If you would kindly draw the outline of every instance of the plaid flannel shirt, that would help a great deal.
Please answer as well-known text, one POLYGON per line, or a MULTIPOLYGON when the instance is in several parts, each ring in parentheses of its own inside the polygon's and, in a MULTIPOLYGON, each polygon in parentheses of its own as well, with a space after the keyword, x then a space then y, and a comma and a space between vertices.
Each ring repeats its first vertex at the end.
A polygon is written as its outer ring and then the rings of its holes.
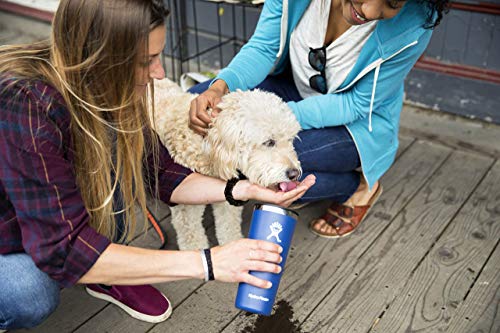
MULTIPOLYGON (((21 81, 12 86, 12 80, 4 80, 0 84, 0 254, 24 252, 31 256, 38 268, 45 272, 63 287, 68 287, 74 284, 87 272, 110 243, 109 239, 98 233, 88 224, 89 216, 76 183, 73 164, 74 160, 70 130, 70 115, 61 96, 55 89, 40 81, 27 82, 21 81)), ((191 171, 175 163, 165 147, 161 146, 159 161, 159 198, 168 203, 174 189, 191 171)), ((150 167, 154 159, 149 155, 147 163, 150 167)))

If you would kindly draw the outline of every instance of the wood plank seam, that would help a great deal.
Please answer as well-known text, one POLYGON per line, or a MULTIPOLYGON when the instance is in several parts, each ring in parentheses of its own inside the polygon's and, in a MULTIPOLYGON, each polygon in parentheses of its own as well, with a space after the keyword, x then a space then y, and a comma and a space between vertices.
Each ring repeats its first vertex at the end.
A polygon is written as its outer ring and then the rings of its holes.
POLYGON ((488 256, 488 257, 482 266, 478 273, 475 277, 464 297, 462 301, 465 302, 472 289, 473 289, 477 281, 480 277, 483 271, 489 262, 491 258, 499 246, 500 244, 500 239, 499 239, 494 247, 488 256))
POLYGON ((434 134, 427 133, 427 132, 416 129, 401 127, 400 129, 400 133, 407 136, 412 136, 419 137, 420 140, 429 141, 427 142, 437 143, 449 148, 462 150, 469 153, 473 153, 484 156, 497 159, 500 158, 500 151, 492 151, 489 149, 483 147, 459 140, 451 140, 451 142, 449 138, 442 138, 434 134))

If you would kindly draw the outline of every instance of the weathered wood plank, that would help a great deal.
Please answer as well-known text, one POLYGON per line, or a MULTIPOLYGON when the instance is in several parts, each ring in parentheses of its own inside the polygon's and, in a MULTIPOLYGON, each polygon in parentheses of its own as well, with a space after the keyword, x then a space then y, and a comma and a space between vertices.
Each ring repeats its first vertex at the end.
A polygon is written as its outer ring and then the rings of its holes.
MULTIPOLYGON (((386 191, 374 209, 367 223, 362 225, 357 233, 347 238, 336 241, 319 238, 307 231, 307 224, 310 218, 318 214, 318 205, 309 206, 301 211, 301 223, 298 224, 285 275, 280 290, 280 297, 292 304, 297 311, 297 315, 302 321, 328 292, 332 275, 339 271, 337 266, 351 266, 353 261, 342 261, 348 256, 354 259, 361 254, 383 229, 404 204, 408 202, 422 185, 427 177, 434 172, 446 157, 451 150, 438 146, 419 143, 414 145, 400 158, 384 180, 386 191), (364 246, 360 246, 361 241, 366 242, 364 246)), ((174 317, 167 323, 157 325, 151 332, 159 332, 167 328, 177 332, 190 332, 198 330, 206 332, 215 332, 226 326, 239 311, 234 308, 235 286, 206 284, 199 291, 208 294, 205 299, 216 300, 217 304, 207 304, 194 295, 184 302, 177 310, 178 317, 174 317), (217 322, 194 320, 196 313, 203 313, 206 318, 217 318, 217 322), (190 321, 189 327, 185 328, 184 321, 190 321)), ((246 326, 247 320, 251 323, 256 317, 240 314, 242 327, 246 326)), ((237 328, 230 326, 226 332, 238 332, 237 328)), ((342 272, 349 271, 347 267, 342 272)))
MULTIPOLYGON (((450 333, 472 332, 483 333, 495 333, 500 332, 500 246, 497 245, 496 249, 479 277, 475 282, 474 286, 463 303, 461 304, 452 318, 449 325, 444 331, 450 333)), ((498 204, 495 209, 498 215, 498 204)), ((498 219, 496 223, 498 226, 498 219)))
MULTIPOLYGON (((485 313, 478 312, 466 306, 465 316, 456 321, 457 306, 461 306, 469 291, 471 284, 477 285, 476 280, 486 262, 495 248, 500 237, 500 178, 500 163, 497 162, 472 196, 463 207, 416 271, 408 283, 388 309, 378 324, 374 327, 373 332, 407 332, 411 331, 426 332, 435 332, 447 327, 450 320, 472 324, 464 318, 468 315, 470 319, 473 312, 480 317, 485 313)), ((492 274, 499 274, 500 261, 489 260, 489 265, 494 267, 492 274)), ((449 332, 460 333, 472 332, 472 329, 454 329, 449 332)), ((491 326, 491 317, 480 322, 486 322, 491 326)), ((490 276, 486 281, 495 285, 490 276)), ((495 287, 490 292, 495 296, 495 287)), ((499 300, 497 295, 497 306, 499 300)))
POLYGON ((70 332, 80 325, 84 321, 89 319, 101 310, 105 305, 95 298, 87 294, 84 290, 82 286, 78 285, 71 288, 62 290, 60 297, 60 303, 55 312, 44 322, 40 325, 32 329, 28 330, 26 329, 18 330, 15 332, 35 332, 40 333, 70 332))
POLYGON ((400 123, 400 134, 417 137, 422 140, 430 140, 459 150, 480 153, 495 158, 500 158, 500 148, 498 144, 500 141, 500 126, 493 124, 480 121, 474 121, 466 120, 460 117, 440 112, 435 112, 423 109, 406 104, 401 114, 400 123))
POLYGON ((170 211, 167 204, 159 200, 149 197, 147 201, 147 205, 150 211, 151 211, 158 221, 162 221, 167 218, 170 214, 170 211))
POLYGON ((302 327, 306 332, 367 332, 374 323, 400 293, 409 278, 451 220, 480 181, 492 162, 489 158, 455 151, 445 163, 430 179, 421 192, 400 213, 371 247, 332 290, 332 291, 305 322, 302 327))
POLYGON ((399 145, 397 153, 396 159, 400 157, 416 140, 414 137, 406 136, 399 136, 399 145))

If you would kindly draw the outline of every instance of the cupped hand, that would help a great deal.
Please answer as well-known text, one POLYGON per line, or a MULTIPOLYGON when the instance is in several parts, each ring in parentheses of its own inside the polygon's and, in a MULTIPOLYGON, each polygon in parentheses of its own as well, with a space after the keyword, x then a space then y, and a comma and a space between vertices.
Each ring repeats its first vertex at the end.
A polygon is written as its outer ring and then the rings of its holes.
POLYGON ((299 183, 297 181, 297 187, 292 190, 286 192, 267 188, 248 182, 247 180, 237 182, 233 190, 233 197, 237 200, 241 200, 243 201, 251 199, 264 202, 278 205, 283 207, 287 207, 295 201, 302 197, 310 187, 315 184, 316 178, 314 175, 309 175, 299 183))
POLYGON ((211 253, 214 276, 216 280, 224 282, 243 282, 261 288, 269 288, 272 286, 270 282, 261 279, 249 274, 249 271, 259 271, 277 273, 281 273, 281 267, 277 264, 281 263, 282 259, 281 255, 282 249, 279 245, 267 241, 247 239, 241 239, 229 243, 222 246, 218 246, 211 249, 211 253))

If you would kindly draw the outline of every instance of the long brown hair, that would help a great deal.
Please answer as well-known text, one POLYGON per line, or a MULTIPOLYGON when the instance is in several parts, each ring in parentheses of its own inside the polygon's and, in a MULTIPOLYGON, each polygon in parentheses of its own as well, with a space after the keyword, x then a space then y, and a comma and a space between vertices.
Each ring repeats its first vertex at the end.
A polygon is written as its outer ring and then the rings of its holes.
POLYGON ((150 31, 163 24, 168 13, 161 0, 61 0, 53 20, 51 40, 28 45, 9 46, 0 48, 0 73, 8 73, 20 79, 42 79, 60 92, 71 115, 71 130, 75 160, 74 170, 84 203, 90 215, 90 224, 102 234, 111 238, 115 236, 116 225, 115 214, 124 213, 125 229, 129 239, 133 236, 136 224, 135 203, 146 214, 146 189, 156 187, 156 181, 146 183, 147 178, 143 175, 146 156, 157 151, 158 143, 152 129, 148 112, 147 93, 140 97, 136 91, 136 68, 147 60, 148 36, 150 31), (123 212, 115 212, 114 200, 115 192, 121 197, 123 212))

